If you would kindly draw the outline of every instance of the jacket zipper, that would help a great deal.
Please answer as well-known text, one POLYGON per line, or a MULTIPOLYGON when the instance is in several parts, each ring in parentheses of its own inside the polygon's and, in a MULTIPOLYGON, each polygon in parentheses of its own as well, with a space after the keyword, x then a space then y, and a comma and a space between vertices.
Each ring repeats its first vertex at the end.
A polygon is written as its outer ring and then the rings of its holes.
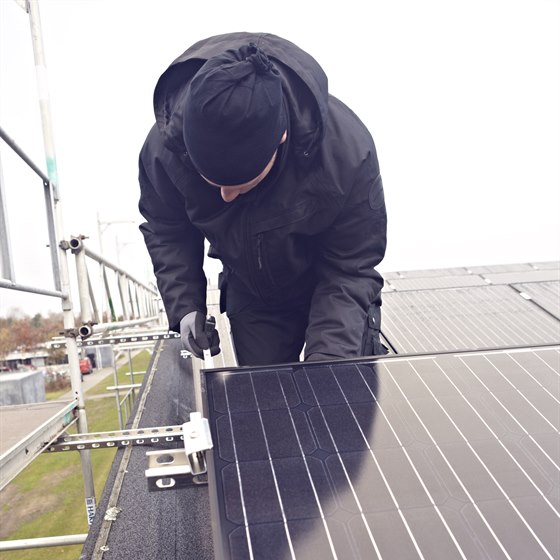
POLYGON ((257 237, 257 257, 258 267, 261 272, 263 268, 262 251, 262 233, 259 233, 257 237))
POLYGON ((246 242, 245 245, 248 249, 246 253, 246 260, 248 265, 249 275, 250 278, 260 299, 264 301, 264 296, 260 288, 258 280, 258 276, 262 268, 262 251, 261 247, 262 243, 262 234, 257 235, 257 271, 255 271, 254 260, 251 249, 252 245, 251 240, 249 220, 249 212, 245 211, 245 238, 246 242))

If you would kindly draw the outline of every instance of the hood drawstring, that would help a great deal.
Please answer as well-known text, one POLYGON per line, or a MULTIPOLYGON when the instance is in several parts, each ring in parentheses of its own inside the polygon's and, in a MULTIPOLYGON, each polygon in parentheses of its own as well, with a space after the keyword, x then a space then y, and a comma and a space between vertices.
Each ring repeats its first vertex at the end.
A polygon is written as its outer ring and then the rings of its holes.
POLYGON ((263 74, 270 71, 276 74, 279 74, 272 62, 264 52, 263 50, 257 47, 255 43, 249 43, 249 47, 251 54, 245 58, 245 60, 251 62, 255 68, 256 72, 260 74, 263 74))

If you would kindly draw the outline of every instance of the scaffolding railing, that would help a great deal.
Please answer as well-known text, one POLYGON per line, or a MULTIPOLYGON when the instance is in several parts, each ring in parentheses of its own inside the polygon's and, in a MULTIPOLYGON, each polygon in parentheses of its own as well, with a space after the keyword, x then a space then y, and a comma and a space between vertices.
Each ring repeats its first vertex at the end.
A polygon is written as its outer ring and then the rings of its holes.
MULTIPOLYGON (((1 159, 0 164, 0 288, 58 298, 61 302, 63 317, 63 329, 61 342, 66 348, 71 383, 72 397, 69 401, 51 404, 56 410, 36 429, 0 455, 0 490, 11 481, 70 427, 74 425, 79 435, 89 434, 80 366, 80 354, 85 339, 93 339, 93 334, 155 322, 162 326, 157 289, 142 282, 84 246, 82 235, 64 239, 62 214, 50 110, 50 103, 46 79, 46 67, 42 39, 38 0, 21 0, 17 3, 26 11, 29 17, 37 82, 39 86, 39 100, 47 173, 43 171, 0 125, 0 139, 41 179, 45 204, 53 283, 53 288, 42 285, 29 285, 17 281, 14 265, 1 159), (105 290, 101 291, 108 304, 109 313, 106 317, 98 312, 95 291, 87 268, 86 257, 99 264, 105 290), (80 306, 80 321, 78 326, 75 318, 68 258, 69 253, 74 254, 80 306), (111 275, 115 278, 116 288, 111 288, 111 275)), ((81 534, 0 542, 0 551, 84 543, 86 535, 81 534)), ((89 449, 79 449, 88 525, 92 524, 97 509, 89 449)), ((130 411, 135 393, 131 390, 118 404, 130 411)), ((121 425, 125 421, 120 411, 121 425)))
POLYGON ((53 280, 55 289, 47 289, 43 287, 31 286, 18 283, 15 278, 10 240, 10 233, 8 225, 8 216, 1 159, 0 160, 0 231, 1 269, 0 287, 64 299, 68 295, 62 291, 55 221, 55 201, 53 195, 54 188, 50 180, 8 134, 0 125, 0 137, 42 181, 46 213, 53 280))
POLYGON ((96 333, 104 333, 108 331, 152 323, 162 324, 162 315, 159 304, 160 298, 156 289, 138 280, 120 267, 112 263, 86 246, 85 236, 74 236, 69 240, 68 245, 75 258, 76 269, 80 306, 80 314, 81 324, 78 330, 81 337, 85 339, 96 333), (100 269, 101 285, 95 290, 95 280, 89 272, 88 263, 97 263, 100 269), (108 311, 106 316, 100 315, 98 303, 101 298, 106 303, 108 311))
MULTIPOLYGON (((79 334, 76 328, 72 301, 70 293, 70 278, 65 245, 61 240, 62 223, 59 200, 54 184, 4 130, 0 126, 0 137, 42 181, 45 202, 53 278, 55 289, 26 285, 17 282, 12 258, 3 175, 0 168, 0 204, 2 215, 0 226, 0 236, 2 240, 2 251, 0 287, 24 292, 59 298, 61 302, 63 315, 64 339, 68 360, 73 398, 72 402, 45 422, 39 429, 28 435, 25 439, 4 452, 0 458, 0 490, 7 484, 47 447, 45 446, 73 423, 79 433, 88 433, 88 428, 79 361, 79 352, 76 339, 79 334)), ((95 492, 89 451, 84 450, 80 452, 88 524, 92 523, 96 508, 95 492)))

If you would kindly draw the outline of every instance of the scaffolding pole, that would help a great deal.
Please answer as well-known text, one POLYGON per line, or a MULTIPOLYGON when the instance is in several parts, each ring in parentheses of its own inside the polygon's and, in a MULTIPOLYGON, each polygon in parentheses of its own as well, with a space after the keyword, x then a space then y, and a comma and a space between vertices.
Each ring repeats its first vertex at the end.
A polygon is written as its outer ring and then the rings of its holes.
MULTIPOLYGON (((52 189, 52 196, 54 204, 54 217, 55 225, 54 230, 57 241, 62 239, 63 225, 61 210, 59 203, 60 199, 54 143, 46 65, 44 52, 38 0, 28 0, 27 4, 31 31, 42 126, 49 185, 52 189)), ((70 247, 62 243, 57 243, 59 260, 61 291, 65 296, 62 300, 65 338, 71 376, 72 390, 78 403, 77 414, 77 428, 79 433, 87 433, 88 429, 79 363, 78 347, 76 341, 76 329, 70 292, 70 283, 67 256, 66 250, 70 247)), ((92 524, 96 509, 96 504, 90 455, 88 450, 82 450, 80 454, 82 469, 86 510, 88 525, 92 524)))

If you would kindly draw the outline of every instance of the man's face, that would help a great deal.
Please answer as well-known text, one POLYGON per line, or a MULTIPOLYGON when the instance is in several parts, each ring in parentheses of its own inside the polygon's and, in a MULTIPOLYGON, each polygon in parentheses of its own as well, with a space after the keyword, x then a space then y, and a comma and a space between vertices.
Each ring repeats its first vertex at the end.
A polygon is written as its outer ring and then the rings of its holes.
MULTIPOLYGON (((276 160, 278 150, 276 150, 273 155, 270 161, 259 175, 253 179, 243 184, 231 186, 225 186, 217 184, 202 175, 204 180, 211 185, 220 189, 221 196, 224 201, 228 203, 233 201, 240 195, 245 194, 260 184, 271 170, 276 160)), ((284 143, 287 137, 287 131, 285 131, 280 142, 280 144, 284 143)))

